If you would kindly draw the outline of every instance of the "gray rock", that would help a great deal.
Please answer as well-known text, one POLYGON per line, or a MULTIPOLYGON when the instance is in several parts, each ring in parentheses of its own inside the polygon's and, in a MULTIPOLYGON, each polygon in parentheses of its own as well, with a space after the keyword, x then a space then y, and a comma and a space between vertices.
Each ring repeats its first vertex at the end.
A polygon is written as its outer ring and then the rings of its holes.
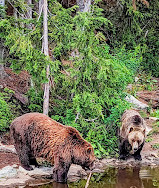
POLYGON ((34 168, 34 170, 30 171, 25 170, 25 169, 20 166, 19 167, 18 172, 21 173, 23 173, 25 175, 30 175, 28 176, 36 178, 45 177, 51 177, 52 176, 52 172, 53 172, 52 168, 46 167, 34 168))
POLYGON ((149 117, 149 120, 151 120, 155 122, 159 121, 159 118, 155 117, 149 117))
POLYGON ((25 186, 28 181, 33 180, 34 180, 34 179, 27 175, 21 174, 20 174, 17 176, 12 178, 6 179, 2 179, 4 180, 0 181, 0 187, 11 188, 16 188, 20 186, 25 186))
POLYGON ((126 96, 125 100, 133 105, 134 108, 138 110, 142 110, 140 109, 144 110, 145 109, 146 111, 149 106, 148 105, 141 102, 131 95, 127 96, 126 96))
POLYGON ((1 142, 0 145, 0 151, 4 152, 15 153, 16 155, 16 151, 14 145, 3 145, 1 142))
POLYGON ((86 172, 82 167, 78 165, 72 164, 69 170, 68 175, 68 180, 71 181, 77 181, 77 180, 82 178, 87 177, 87 173, 86 172))
POLYGON ((0 170, 0 182, 2 178, 8 178, 15 177, 18 173, 16 169, 12 166, 7 166, 3 168, 0 170))

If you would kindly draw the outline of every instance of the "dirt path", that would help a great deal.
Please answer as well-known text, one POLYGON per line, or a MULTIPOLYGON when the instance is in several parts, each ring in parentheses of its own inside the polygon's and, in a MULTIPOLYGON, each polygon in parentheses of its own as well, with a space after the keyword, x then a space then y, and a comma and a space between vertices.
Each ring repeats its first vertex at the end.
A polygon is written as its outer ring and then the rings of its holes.
POLYGON ((19 160, 17 155, 15 154, 3 152, 0 152, 0 169, 6 166, 15 164, 19 165, 19 160))

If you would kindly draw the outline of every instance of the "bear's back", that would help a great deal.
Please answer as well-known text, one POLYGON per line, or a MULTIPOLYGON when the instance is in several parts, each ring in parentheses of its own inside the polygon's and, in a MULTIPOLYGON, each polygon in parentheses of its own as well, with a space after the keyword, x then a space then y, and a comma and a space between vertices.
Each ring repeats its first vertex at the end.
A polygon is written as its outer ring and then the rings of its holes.
POLYGON ((60 130, 65 128, 65 126, 53 120, 47 116, 43 114, 34 112, 36 113, 28 113, 16 118, 11 124, 11 129, 15 129, 15 131, 20 133, 23 134, 25 130, 29 129, 31 126, 37 128, 35 129, 45 130, 49 129, 49 130, 53 129, 54 131, 56 130, 60 130))
POLYGON ((144 120, 137 111, 133 110, 126 110, 123 114, 121 119, 122 123, 120 130, 120 136, 124 138, 127 137, 128 133, 130 128, 133 127, 139 129, 146 128, 146 125, 144 120))

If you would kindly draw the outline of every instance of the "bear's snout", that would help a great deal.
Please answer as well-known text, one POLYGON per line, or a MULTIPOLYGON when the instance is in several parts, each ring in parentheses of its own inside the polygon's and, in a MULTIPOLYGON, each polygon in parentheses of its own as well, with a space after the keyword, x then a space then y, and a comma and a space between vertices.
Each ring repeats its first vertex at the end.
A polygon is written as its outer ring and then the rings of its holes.
POLYGON ((91 170, 92 171, 95 167, 95 162, 93 160, 93 162, 82 165, 82 168, 87 171, 87 170, 91 170))
POLYGON ((94 161, 90 164, 89 169, 89 170, 93 170, 95 167, 95 162, 94 161))
POLYGON ((134 154, 138 149, 139 146, 137 141, 136 141, 132 143, 132 150, 134 154))

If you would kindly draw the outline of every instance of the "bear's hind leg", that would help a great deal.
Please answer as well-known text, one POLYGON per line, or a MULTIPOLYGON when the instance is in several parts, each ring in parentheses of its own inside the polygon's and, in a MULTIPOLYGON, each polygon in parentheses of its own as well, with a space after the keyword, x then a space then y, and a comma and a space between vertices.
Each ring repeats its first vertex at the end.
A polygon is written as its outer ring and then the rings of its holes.
POLYGON ((14 126, 11 126, 11 133, 14 139, 14 145, 20 162, 22 167, 27 170, 33 170, 33 168, 28 164, 30 164, 29 162, 29 158, 28 154, 29 152, 29 148, 21 135, 15 131, 14 126))
POLYGON ((30 165, 29 157, 28 152, 29 154, 29 149, 26 145, 19 143, 18 142, 15 146, 17 153, 19 157, 19 159, 23 168, 30 171, 30 170, 34 170, 33 169, 30 165))

